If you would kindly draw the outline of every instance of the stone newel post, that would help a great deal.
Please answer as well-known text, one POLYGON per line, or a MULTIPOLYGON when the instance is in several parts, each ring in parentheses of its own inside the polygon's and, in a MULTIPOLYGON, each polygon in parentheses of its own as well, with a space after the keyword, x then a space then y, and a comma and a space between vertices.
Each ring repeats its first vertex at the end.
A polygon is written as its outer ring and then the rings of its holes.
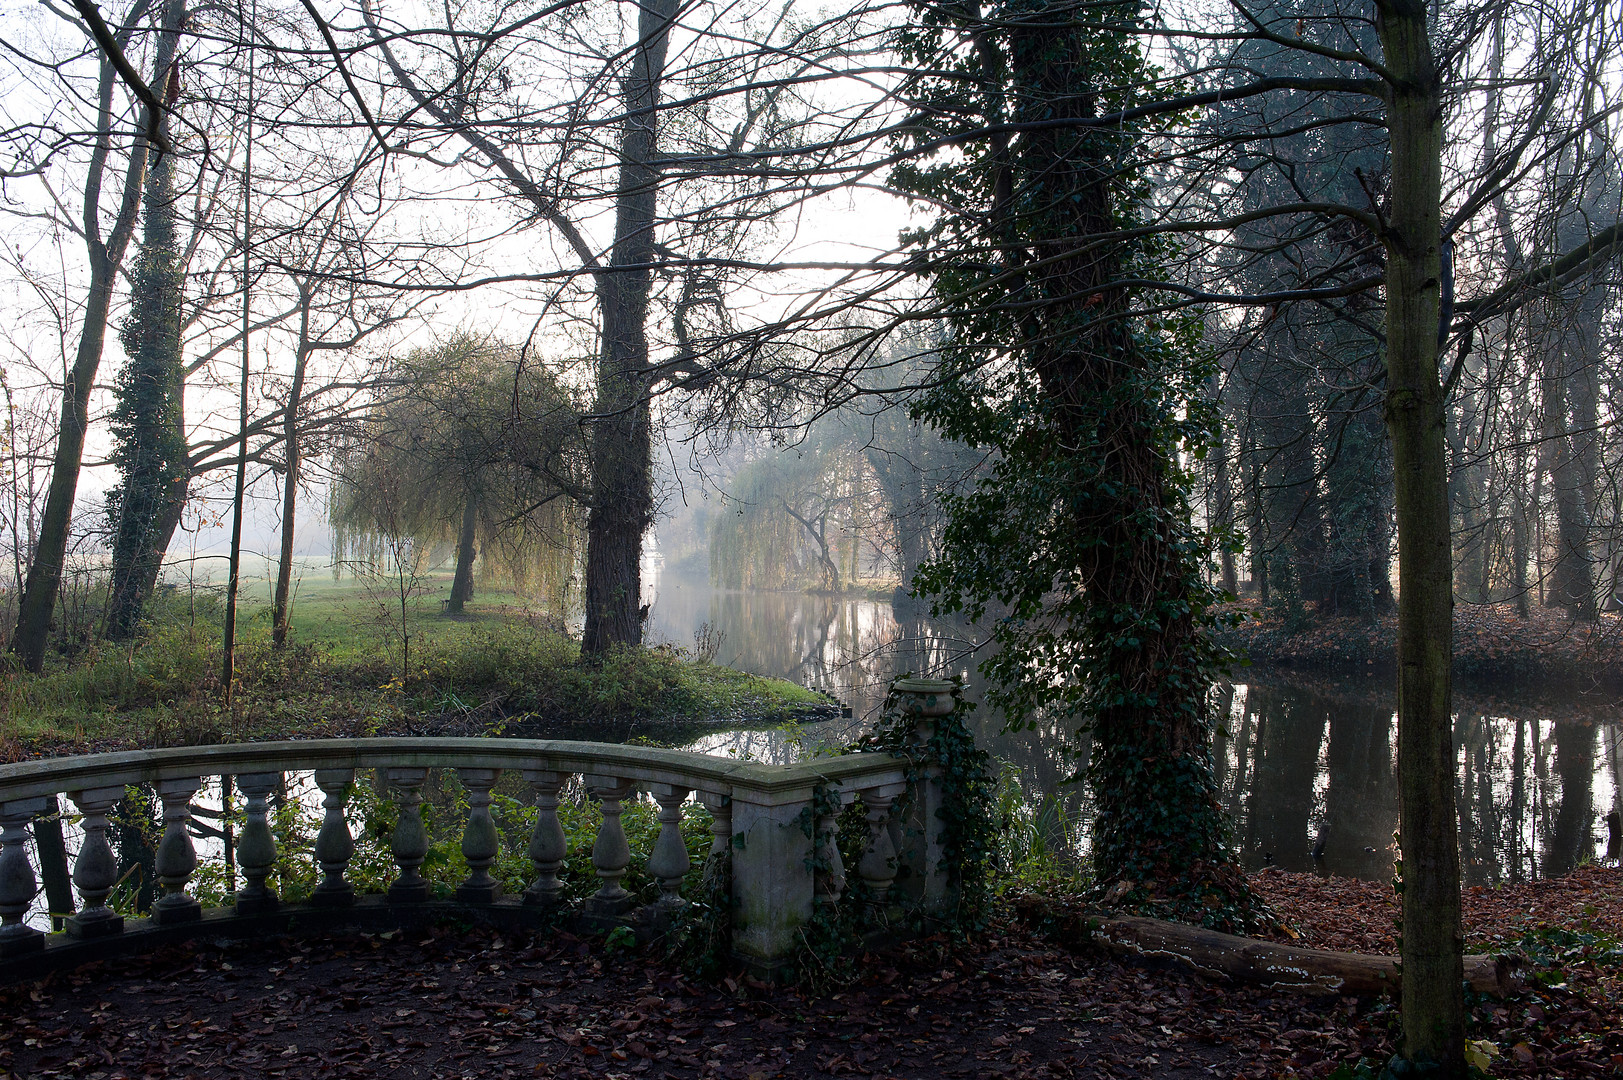
POLYGON ((961 687, 954 681, 918 678, 900 678, 891 685, 903 715, 914 720, 906 746, 909 753, 918 763, 922 777, 905 820, 897 823, 900 835, 896 844, 898 875, 891 894, 930 913, 946 911, 951 902, 948 885, 949 875, 943 866, 942 823, 943 793, 940 764, 933 760, 929 748, 937 719, 953 713, 961 687))

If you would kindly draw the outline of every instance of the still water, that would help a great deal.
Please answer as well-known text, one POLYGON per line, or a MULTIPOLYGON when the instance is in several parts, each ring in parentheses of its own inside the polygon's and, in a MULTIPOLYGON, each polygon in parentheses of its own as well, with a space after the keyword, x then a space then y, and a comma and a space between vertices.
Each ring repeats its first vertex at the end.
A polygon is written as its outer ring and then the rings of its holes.
MULTIPOLYGON (((1219 784, 1245 863, 1381 880, 1391 876, 1397 813, 1395 696, 1387 678, 1310 679, 1277 673, 1251 673, 1218 691, 1226 722, 1214 749, 1219 784)), ((691 749, 785 762, 859 734, 881 703, 886 682, 900 671, 969 677, 974 694, 979 640, 972 629, 934 620, 914 605, 788 593, 725 591, 669 578, 658 581, 650 614, 650 640, 692 648, 696 635, 720 641, 716 662, 826 690, 851 707, 851 718, 786 730, 749 730, 718 733, 690 744, 691 749)), ((1606 847, 1605 814, 1623 806, 1623 729, 1618 702, 1577 696, 1519 700, 1465 690, 1455 690, 1456 799, 1466 877, 1471 884, 1524 880, 1563 871, 1582 858, 1600 858, 1606 847)), ((1088 741, 1056 726, 1016 734, 1004 732, 1001 717, 979 709, 974 722, 978 738, 1018 783, 1054 846, 1085 852, 1090 811, 1085 793, 1071 780, 1087 759, 1088 741)))

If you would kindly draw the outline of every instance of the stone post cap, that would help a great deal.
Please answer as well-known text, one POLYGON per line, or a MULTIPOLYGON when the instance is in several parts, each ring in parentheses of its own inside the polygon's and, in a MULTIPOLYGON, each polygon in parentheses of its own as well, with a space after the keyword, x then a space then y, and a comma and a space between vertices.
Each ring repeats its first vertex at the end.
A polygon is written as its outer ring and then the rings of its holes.
POLYGON ((894 680, 891 685, 892 691, 901 699, 900 703, 903 713, 924 717, 943 716, 951 713, 955 705, 959 684, 950 680, 905 677, 894 680))

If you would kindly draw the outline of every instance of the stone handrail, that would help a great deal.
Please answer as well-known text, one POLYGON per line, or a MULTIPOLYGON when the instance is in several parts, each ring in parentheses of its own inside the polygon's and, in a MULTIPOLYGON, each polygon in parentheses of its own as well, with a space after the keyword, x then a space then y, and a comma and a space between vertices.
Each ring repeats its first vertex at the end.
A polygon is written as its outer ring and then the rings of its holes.
MULTIPOLYGON (((162 803, 164 820, 153 872, 162 890, 145 928, 186 926, 203 920, 201 904, 187 889, 197 864, 191 829, 192 800, 208 777, 232 777, 247 805, 233 854, 243 881, 231 911, 245 917, 291 912, 265 883, 279 859, 266 802, 287 772, 310 771, 325 800, 313 854, 323 876, 302 909, 353 910, 357 900, 344 872, 355 848, 344 805, 358 770, 378 770, 400 813, 389 846, 398 871, 381 905, 397 912, 428 901, 430 889, 418 870, 430 848, 419 805, 430 770, 454 770, 468 793, 461 849, 470 871, 454 902, 489 911, 547 911, 562 902, 559 870, 568 852, 557 814, 560 788, 577 775, 604 811, 591 858, 602 884, 585 913, 602 922, 629 918, 636 901, 619 884, 632 858, 620 820, 622 801, 643 789, 658 803, 660 830, 647 863, 667 910, 683 904, 680 889, 691 863, 680 831, 684 804, 694 795, 714 816, 712 854, 730 854, 733 957, 758 972, 774 973, 787 964, 816 905, 838 902, 846 879, 831 839, 832 808, 862 800, 871 833, 858 873, 875 903, 884 903, 903 865, 915 897, 927 907, 944 896, 934 842, 909 841, 890 810, 908 786, 909 760, 873 752, 780 766, 649 747, 565 741, 488 738, 360 738, 244 743, 105 753, 0 765, 0 962, 127 935, 124 918, 105 905, 117 881, 118 866, 106 837, 107 816, 129 785, 151 784, 162 803), (82 814, 83 838, 71 876, 82 903, 62 934, 48 936, 24 922, 38 886, 28 853, 31 821, 52 809, 64 793, 82 814), (535 879, 520 898, 505 898, 490 872, 502 842, 489 810, 492 789, 503 771, 520 773, 536 796, 537 820, 528 848, 535 879)), ((914 806, 931 820, 935 801, 927 795, 914 806)), ((217 911, 208 918, 212 930, 224 926, 217 911)))

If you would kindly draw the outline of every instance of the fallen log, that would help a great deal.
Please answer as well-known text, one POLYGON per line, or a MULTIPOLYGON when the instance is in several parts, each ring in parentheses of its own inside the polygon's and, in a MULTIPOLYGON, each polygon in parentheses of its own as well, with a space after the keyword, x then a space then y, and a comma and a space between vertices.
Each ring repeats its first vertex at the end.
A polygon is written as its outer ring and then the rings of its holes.
MULTIPOLYGON (((1089 932, 1093 941, 1118 955, 1171 962, 1211 978, 1225 978, 1305 993, 1367 995, 1396 991, 1401 979, 1396 957, 1313 949, 1241 937, 1198 927, 1140 917, 1125 917, 1096 921, 1089 932)), ((1514 988, 1514 974, 1508 957, 1491 955, 1469 955, 1464 958, 1465 979, 1478 992, 1502 995, 1514 988)))

